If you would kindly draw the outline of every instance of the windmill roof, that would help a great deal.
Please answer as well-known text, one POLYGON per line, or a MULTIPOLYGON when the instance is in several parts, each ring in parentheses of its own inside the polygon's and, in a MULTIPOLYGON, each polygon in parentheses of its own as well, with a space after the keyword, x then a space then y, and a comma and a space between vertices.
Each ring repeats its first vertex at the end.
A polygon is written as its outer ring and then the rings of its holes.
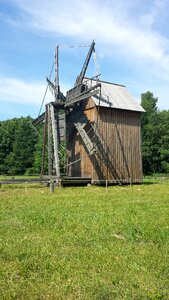
MULTIPOLYGON (((97 106, 99 105, 103 107, 106 107, 119 109, 143 112, 145 111, 142 107, 135 99, 130 93, 124 85, 123 85, 101 81, 99 79, 99 83, 101 83, 101 95, 98 94, 92 97, 93 100, 97 106)), ((88 80, 87 83, 90 87, 96 84, 96 80, 91 79, 93 80, 88 80)))

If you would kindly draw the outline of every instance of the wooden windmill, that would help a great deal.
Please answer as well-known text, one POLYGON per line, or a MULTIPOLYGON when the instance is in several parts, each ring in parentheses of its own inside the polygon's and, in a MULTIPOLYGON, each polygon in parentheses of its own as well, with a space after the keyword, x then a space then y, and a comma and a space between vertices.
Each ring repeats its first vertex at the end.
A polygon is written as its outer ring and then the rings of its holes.
POLYGON ((116 84, 99 80, 97 76, 90 78, 85 78, 86 73, 92 53, 95 54, 95 42, 93 41, 88 52, 82 69, 75 82, 74 87, 67 92, 65 97, 60 91, 58 69, 58 55, 59 47, 56 48, 55 59, 55 78, 54 83, 49 79, 47 79, 48 84, 54 96, 54 101, 47 104, 45 113, 39 116, 34 122, 35 125, 44 120, 44 131, 42 163, 42 176, 44 173, 45 153, 48 148, 48 172, 49 176, 53 175, 60 180, 61 174, 61 160, 64 152, 60 150, 64 144, 66 156, 65 165, 65 173, 67 177, 82 178, 91 178, 93 182, 101 182, 108 181, 114 183, 121 183, 142 182, 142 176, 141 144, 140 119, 140 114, 145 110, 137 103, 132 95, 128 91, 124 85, 116 84))

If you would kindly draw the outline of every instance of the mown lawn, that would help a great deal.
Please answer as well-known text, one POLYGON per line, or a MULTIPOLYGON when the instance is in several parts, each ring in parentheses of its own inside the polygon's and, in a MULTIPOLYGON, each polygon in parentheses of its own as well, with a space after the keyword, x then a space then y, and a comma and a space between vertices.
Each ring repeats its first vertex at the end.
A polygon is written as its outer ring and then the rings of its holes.
POLYGON ((147 184, 141 185, 118 187, 109 187, 107 193, 104 187, 57 188, 54 194, 50 194, 47 188, 31 186, 20 186, 13 188, 4 185, 0 191, 0 208, 1 212, 0 221, 0 299, 95 299, 103 300, 112 299, 141 299, 169 299, 169 184, 147 184))

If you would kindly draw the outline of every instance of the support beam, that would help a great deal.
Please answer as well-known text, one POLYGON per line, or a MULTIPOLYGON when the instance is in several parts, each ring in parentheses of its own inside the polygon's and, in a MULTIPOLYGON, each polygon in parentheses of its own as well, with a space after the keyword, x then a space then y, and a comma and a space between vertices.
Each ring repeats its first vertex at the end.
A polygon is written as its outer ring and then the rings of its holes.
POLYGON ((45 117, 44 129, 43 134, 43 144, 42 157, 41 172, 41 176, 43 176, 45 172, 45 162, 46 146, 46 139, 47 133, 48 117, 48 111, 46 106, 45 117))
POLYGON ((52 124, 52 128, 53 140, 54 152, 54 156, 56 172, 56 176, 59 177, 60 177, 59 159, 58 146, 58 136, 57 123, 55 119, 54 107, 51 103, 50 105, 51 118, 52 124))
POLYGON ((50 109, 50 105, 45 106, 47 107, 48 123, 48 175, 51 176, 52 174, 53 164, 52 145, 52 141, 51 126, 51 118, 50 109))

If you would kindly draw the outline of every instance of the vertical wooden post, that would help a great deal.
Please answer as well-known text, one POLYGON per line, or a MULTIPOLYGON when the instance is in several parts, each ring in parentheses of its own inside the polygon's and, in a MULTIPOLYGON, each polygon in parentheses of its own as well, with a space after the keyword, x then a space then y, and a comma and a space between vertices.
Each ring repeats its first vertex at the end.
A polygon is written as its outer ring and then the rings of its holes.
POLYGON ((54 181, 52 180, 50 180, 50 192, 53 193, 54 193, 54 181))
POLYGON ((48 110, 46 105, 45 118, 44 130, 43 135, 43 143, 42 158, 41 172, 41 176, 43 176, 45 172, 45 161, 46 145, 46 135, 47 131, 48 117, 48 110))
POLYGON ((131 187, 132 185, 132 178, 129 178, 130 184, 131 187))
POLYGON ((50 108, 52 124, 53 141, 54 149, 54 157, 55 161, 56 175, 58 177, 60 177, 59 159, 58 148, 58 134, 56 126, 57 126, 57 125, 55 121, 54 106, 51 104, 50 103, 50 108))
POLYGON ((58 102, 60 94, 59 81, 59 46, 57 45, 55 52, 55 102, 58 102))
POLYGON ((106 194, 108 190, 108 180, 106 178, 106 194))
POLYGON ((47 105, 47 109, 48 113, 47 112, 48 118, 48 175, 51 176, 52 174, 52 142, 51 138, 52 140, 51 133, 51 120, 50 111, 50 107, 51 106, 47 105))

